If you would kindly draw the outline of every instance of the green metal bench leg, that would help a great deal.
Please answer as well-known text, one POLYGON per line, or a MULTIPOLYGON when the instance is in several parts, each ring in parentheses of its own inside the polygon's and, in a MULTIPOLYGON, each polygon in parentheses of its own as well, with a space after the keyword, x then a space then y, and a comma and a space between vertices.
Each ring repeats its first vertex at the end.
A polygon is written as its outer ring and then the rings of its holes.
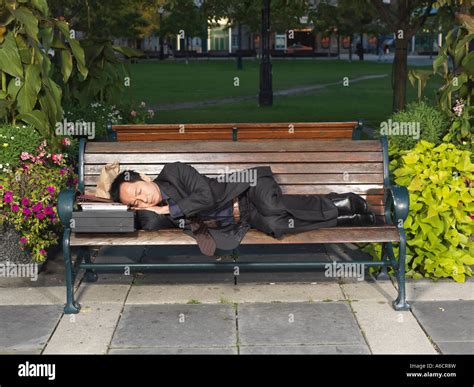
POLYGON ((74 300, 74 275, 71 258, 70 237, 71 232, 69 228, 64 231, 63 242, 63 252, 65 268, 66 292, 67 299, 66 300, 66 304, 64 308, 64 314, 75 314, 79 313, 80 308, 80 304, 74 300))
MULTIPOLYGON (((88 283, 92 283, 97 281, 98 279, 98 275, 95 270, 91 269, 86 269, 86 271, 84 277, 84 281, 88 283)), ((81 252, 83 255, 85 263, 90 264, 92 263, 91 259, 90 248, 88 247, 81 247, 81 252)))
MULTIPOLYGON (((393 302, 393 306, 395 310, 402 311, 407 311, 411 310, 411 306, 409 304, 406 300, 405 272, 406 250, 406 242, 405 233, 403 229, 400 232, 400 238, 398 264, 394 266, 396 273, 397 280, 398 286, 398 295, 397 299, 393 302)), ((387 244, 389 245, 388 251, 391 256, 393 262, 394 258, 395 260, 392 244, 392 243, 387 244)))
MULTIPOLYGON (((388 271, 387 266, 382 266, 379 271, 377 271, 374 275, 377 280, 385 280, 389 279, 388 271)), ((387 243, 385 242, 383 243, 382 244, 381 259, 382 263, 384 261, 388 261, 389 259, 387 252, 387 243)))

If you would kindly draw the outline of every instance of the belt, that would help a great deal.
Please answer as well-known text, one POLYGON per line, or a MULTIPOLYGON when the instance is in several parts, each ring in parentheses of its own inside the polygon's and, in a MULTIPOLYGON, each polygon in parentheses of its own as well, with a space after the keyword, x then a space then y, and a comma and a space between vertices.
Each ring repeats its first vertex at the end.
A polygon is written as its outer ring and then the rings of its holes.
POLYGON ((239 202, 239 198, 237 197, 235 198, 233 198, 233 217, 236 223, 240 221, 240 215, 239 202))

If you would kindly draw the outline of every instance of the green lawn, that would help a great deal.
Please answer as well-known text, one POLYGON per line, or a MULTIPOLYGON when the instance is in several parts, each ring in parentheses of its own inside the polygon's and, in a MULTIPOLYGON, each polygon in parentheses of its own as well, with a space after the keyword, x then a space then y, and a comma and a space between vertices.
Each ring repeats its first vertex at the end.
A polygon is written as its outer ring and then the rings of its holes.
MULTIPOLYGON (((387 74, 387 78, 363 81, 345 87, 337 85, 305 94, 287 97, 275 97, 273 108, 260 108, 252 101, 198 108, 169 111, 158 111, 161 104, 196 101, 258 94, 259 66, 257 61, 244 61, 244 71, 237 71, 234 61, 190 61, 188 65, 183 62, 151 62, 132 65, 132 89, 129 96, 136 101, 146 101, 148 105, 156 106, 158 110, 155 123, 227 122, 329 121, 363 119, 369 126, 378 126, 380 121, 387 119, 391 112, 392 91, 390 83, 391 65, 386 63, 333 61, 304 60, 294 61, 273 61, 273 86, 275 91, 294 87, 337 82, 346 77, 352 78, 368 75, 387 74), (239 77, 240 87, 234 87, 234 77, 239 77)), ((434 99, 434 92, 440 82, 431 82, 426 92, 429 99, 434 99)), ((409 100, 414 100, 416 91, 409 85, 409 100)))

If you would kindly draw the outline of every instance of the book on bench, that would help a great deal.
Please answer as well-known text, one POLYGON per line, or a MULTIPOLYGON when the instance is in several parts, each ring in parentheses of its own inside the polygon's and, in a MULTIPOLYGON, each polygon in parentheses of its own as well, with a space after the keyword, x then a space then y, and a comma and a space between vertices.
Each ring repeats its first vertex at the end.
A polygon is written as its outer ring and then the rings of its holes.
POLYGON ((92 195, 78 195, 77 200, 81 211, 74 211, 72 215, 73 222, 71 226, 72 231, 78 233, 123 233, 136 231, 135 211, 129 209, 129 206, 121 203, 116 203, 109 199, 99 198, 92 195))

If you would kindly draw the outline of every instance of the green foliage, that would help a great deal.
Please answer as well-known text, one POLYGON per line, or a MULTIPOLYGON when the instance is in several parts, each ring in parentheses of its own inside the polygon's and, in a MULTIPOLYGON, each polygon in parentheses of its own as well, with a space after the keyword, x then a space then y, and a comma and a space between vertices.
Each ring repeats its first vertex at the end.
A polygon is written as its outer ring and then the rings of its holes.
POLYGON ((407 235, 407 275, 417 278, 424 277, 435 279, 451 277, 458 282, 464 282, 466 275, 471 276, 472 270, 469 265, 474 265, 474 244, 470 238, 474 231, 470 215, 474 213, 474 166, 471 162, 470 152, 458 149, 452 144, 444 143, 438 146, 421 140, 414 149, 400 152, 400 157, 391 161, 390 168, 393 172, 395 184, 407 186, 410 194, 410 212, 404 224, 407 235))
POLYGON ((73 186, 76 182, 73 170, 68 164, 68 157, 64 154, 50 154, 45 141, 38 148, 36 154, 31 154, 16 168, 9 173, 0 176, 0 223, 7 222, 12 225, 21 235, 20 243, 23 249, 27 249, 34 261, 41 262, 45 260, 48 248, 57 245, 61 228, 61 224, 58 219, 56 206, 59 192, 64 188, 73 186))
POLYGON ((123 114, 117 106, 113 105, 107 105, 96 102, 83 107, 77 104, 72 104, 64 107, 65 112, 64 115, 68 122, 78 122, 95 123, 95 139, 107 137, 107 123, 118 124, 122 122, 123 118, 123 114))
POLYGON ((20 157, 22 152, 27 152, 31 153, 38 147, 41 142, 41 138, 37 131, 31 126, 18 126, 6 124, 7 125, 0 125, 0 174, 10 172, 18 166, 21 160, 20 157))
MULTIPOLYGON (((425 101, 418 101, 408 104, 405 110, 393 114, 390 118, 392 126, 396 125, 405 126, 413 123, 415 125, 419 124, 419 139, 412 134, 399 134, 390 135, 390 132, 386 133, 391 151, 395 149, 407 150, 413 148, 417 143, 421 139, 435 144, 439 144, 442 136, 446 131, 448 125, 448 121, 444 113, 427 104, 425 101)), ((382 123, 378 131, 379 135, 384 134, 382 130, 382 123)), ((400 129, 400 133, 404 131, 400 129)), ((384 124, 388 124, 386 121, 384 124)))
POLYGON ((52 49, 56 57, 61 59, 60 71, 62 75, 62 81, 66 83, 75 64, 81 76, 86 77, 88 72, 85 66, 84 53, 78 41, 74 39, 67 22, 50 18, 48 6, 45 0, 0 0, 0 69, 1 82, 0 101, 0 117, 3 121, 15 123, 20 121, 33 126, 39 131, 43 138, 48 139, 53 147, 58 145, 59 139, 55 138, 53 129, 56 123, 62 119, 63 112, 61 106, 62 92, 60 84, 53 80, 53 68, 49 54, 52 49))
MULTIPOLYGON (((438 74, 444 79, 444 85, 438 90, 438 100, 440 108, 450 119, 447 132, 443 140, 448 141, 463 149, 474 151, 474 140, 472 126, 474 122, 474 108, 471 103, 474 95, 474 52, 469 49, 471 43, 474 38, 474 18, 466 14, 457 14, 460 23, 447 34, 444 44, 440 48, 439 54, 433 63, 433 74, 438 74)), ((427 72, 422 70, 410 71, 410 80, 413 86, 417 85, 420 99, 429 76, 427 72)), ((446 5, 447 1, 440 3, 446 5)))
POLYGON ((115 46, 109 39, 87 39, 81 41, 85 54, 85 62, 89 71, 87 79, 79 72, 72 72, 70 81, 65 87, 65 100, 66 104, 75 104, 79 103, 83 108, 92 103, 98 102, 102 104, 118 104, 121 100, 125 91, 131 84, 130 77, 130 73, 127 62, 122 60, 119 55, 128 59, 138 57, 142 55, 139 51, 127 47, 115 46))
POLYGON ((139 124, 150 123, 153 119, 155 115, 155 112, 152 108, 148 107, 144 101, 139 104, 133 104, 129 107, 122 107, 123 114, 124 124, 139 124))

